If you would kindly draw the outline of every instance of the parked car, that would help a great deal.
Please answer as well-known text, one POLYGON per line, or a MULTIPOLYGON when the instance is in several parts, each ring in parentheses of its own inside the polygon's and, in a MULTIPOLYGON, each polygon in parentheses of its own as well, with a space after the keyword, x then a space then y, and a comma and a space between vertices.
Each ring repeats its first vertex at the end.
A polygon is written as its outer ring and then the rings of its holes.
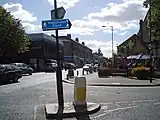
POLYGON ((76 70, 76 65, 73 63, 65 63, 64 65, 64 69, 67 70, 68 69, 72 69, 76 70))
POLYGON ((10 64, 12 68, 17 74, 21 79, 22 76, 22 72, 20 68, 14 65, 10 64))
POLYGON ((22 77, 21 70, 20 69, 9 64, 1 64, 0 67, 0 83, 7 83, 12 81, 13 82, 18 82, 18 80, 22 77))
POLYGON ((20 68, 22 72, 22 74, 27 74, 32 75, 33 71, 33 69, 26 64, 24 63, 12 63, 12 65, 14 65, 20 68))
POLYGON ((94 71, 96 72, 98 68, 98 64, 95 64, 93 67, 94 71))
POLYGON ((85 65, 84 67, 83 65, 83 70, 85 71, 89 71, 89 66, 85 65))
POLYGON ((46 63, 45 66, 45 71, 48 72, 55 72, 57 67, 57 63, 46 63))
POLYGON ((93 68, 92 64, 85 64, 83 67, 83 71, 89 71, 91 74, 93 72, 93 68))

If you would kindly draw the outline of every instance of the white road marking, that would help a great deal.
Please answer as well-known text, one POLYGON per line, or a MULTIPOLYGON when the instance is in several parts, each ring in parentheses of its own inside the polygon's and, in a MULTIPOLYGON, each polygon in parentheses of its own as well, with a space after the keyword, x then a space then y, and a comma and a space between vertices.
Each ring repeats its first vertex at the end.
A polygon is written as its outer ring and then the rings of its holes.
POLYGON ((36 117, 36 111, 38 106, 35 106, 34 109, 33 113, 34 111, 34 117, 33 115, 34 120, 36 120, 37 115, 36 117))
MULTIPOLYGON (((105 115, 115 111, 122 110, 130 109, 135 108, 141 107, 137 105, 125 107, 123 107, 117 104, 124 103, 128 103, 132 102, 130 103, 143 102, 154 102, 157 100, 140 100, 138 101, 123 101, 115 102, 117 101, 114 102, 102 103, 102 105, 101 109, 103 109, 105 113, 103 113, 99 115, 91 117, 91 119, 96 119, 96 120, 100 117, 105 116, 105 115), (107 110, 109 104, 113 104, 117 106, 118 108, 113 109, 109 110, 107 110)), ((160 102, 158 102, 153 104, 158 105, 160 104, 160 102)), ((130 105, 132 104, 127 104, 130 105)))
POLYGON ((110 83, 113 85, 120 85, 120 83, 110 83))
POLYGON ((153 104, 158 105, 160 104, 160 102, 158 102, 153 104))
POLYGON ((120 101, 116 102, 117 104, 122 103, 128 103, 133 102, 131 103, 142 102, 153 102, 157 100, 139 100, 137 101, 120 101))

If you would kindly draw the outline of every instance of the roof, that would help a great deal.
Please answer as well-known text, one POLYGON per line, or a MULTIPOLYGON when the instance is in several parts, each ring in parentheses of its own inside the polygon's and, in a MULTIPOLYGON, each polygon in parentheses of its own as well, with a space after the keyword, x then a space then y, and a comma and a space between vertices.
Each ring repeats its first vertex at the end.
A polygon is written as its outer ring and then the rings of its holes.
MULTIPOLYGON (((27 35, 31 38, 32 41, 36 41, 39 40, 37 41, 42 40, 43 37, 45 40, 45 41, 52 42, 56 43, 56 41, 55 37, 53 37, 43 33, 32 33, 27 35)), ((60 45, 64 46, 62 45, 64 45, 62 41, 59 41, 60 45)))
POLYGON ((126 43, 128 43, 126 42, 133 38, 138 36, 135 34, 133 35, 123 42, 119 45, 118 46, 118 47, 125 44, 126 43))
POLYGON ((77 44, 79 44, 79 45, 92 51, 93 50, 88 47, 78 42, 77 42, 74 40, 66 36, 59 36, 59 40, 60 39, 64 41, 69 41, 69 40, 77 44))

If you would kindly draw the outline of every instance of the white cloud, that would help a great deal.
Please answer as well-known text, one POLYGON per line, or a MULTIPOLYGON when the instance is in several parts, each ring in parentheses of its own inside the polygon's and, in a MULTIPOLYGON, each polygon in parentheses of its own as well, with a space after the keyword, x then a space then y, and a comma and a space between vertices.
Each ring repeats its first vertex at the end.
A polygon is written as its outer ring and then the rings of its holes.
POLYGON ((111 3, 107 4, 105 8, 101 8, 100 12, 90 13, 86 16, 85 16, 80 20, 76 20, 72 22, 73 25, 71 29, 66 31, 68 31, 71 33, 76 34, 78 33, 82 35, 87 35, 87 34, 91 35, 95 33, 96 31, 103 30, 103 32, 111 32, 110 28, 108 27, 102 28, 103 25, 108 26, 113 26, 114 28, 114 33, 118 33, 122 34, 123 31, 123 35, 124 34, 128 32, 124 32, 134 28, 135 29, 137 29, 139 25, 139 20, 144 18, 145 15, 147 11, 147 9, 143 7, 143 0, 121 0, 124 2, 120 3, 111 3))
POLYGON ((34 15, 30 12, 24 9, 22 4, 18 3, 12 4, 14 3, 7 3, 2 6, 16 18, 20 19, 22 24, 25 29, 27 33, 36 32, 40 32, 41 30, 42 32, 41 27, 42 26, 33 24, 31 23, 37 20, 37 17, 33 16, 34 15))
POLYGON ((10 3, 7 3, 2 6, 9 12, 11 12, 11 14, 17 18, 18 18, 23 22, 32 22, 37 20, 37 17, 33 16, 33 14, 23 8, 23 5, 19 3, 14 4, 10 3))
POLYGON ((68 33, 82 35, 93 35, 95 31, 98 31, 99 30, 99 26, 96 24, 94 24, 95 21, 86 22, 85 20, 73 20, 75 21, 71 21, 72 25, 70 29, 66 30, 62 30, 61 29, 60 34, 67 34, 68 33))
POLYGON ((124 31, 124 32, 119 33, 119 35, 126 35, 124 34, 128 33, 128 31, 124 31))
MULTIPOLYGON (((92 48, 93 52, 97 51, 99 47, 100 47, 100 48, 102 52, 105 57, 111 57, 112 55, 112 41, 108 41, 104 40, 106 41, 102 40, 79 40, 79 42, 83 42, 82 41, 86 43, 84 44, 90 48, 92 48)), ((118 43, 117 41, 113 41, 113 44, 114 48, 113 46, 114 52, 116 52, 117 48, 116 47, 118 43)))
MULTIPOLYGON (((76 3, 77 4, 80 0, 57 0, 57 5, 58 7, 62 7, 62 6, 66 9, 71 8, 69 7, 74 7, 76 3)), ((54 6, 54 0, 48 0, 49 3, 53 6, 54 6)))
POLYGON ((25 29, 27 33, 40 32, 42 32, 41 26, 39 24, 38 26, 34 24, 30 23, 22 23, 22 24, 25 29))

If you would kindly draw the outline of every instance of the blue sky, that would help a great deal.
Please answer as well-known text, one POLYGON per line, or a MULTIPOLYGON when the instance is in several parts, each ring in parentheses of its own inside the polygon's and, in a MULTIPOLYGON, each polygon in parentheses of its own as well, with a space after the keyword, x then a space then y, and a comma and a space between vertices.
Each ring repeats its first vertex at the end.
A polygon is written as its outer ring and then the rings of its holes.
MULTIPOLYGON (((74 39, 78 37, 81 43, 83 40, 86 44, 86 45, 95 51, 100 47, 102 51, 105 56, 111 56, 111 25, 114 29, 114 51, 116 51, 116 46, 121 43, 129 37, 134 34, 139 30, 139 20, 144 18, 146 13, 147 9, 143 8, 142 4, 144 0, 57 0, 59 7, 64 6, 66 13, 65 17, 71 20, 72 24, 72 28, 69 30, 61 30, 59 35, 65 35, 69 33, 72 34, 72 38, 74 39), (102 25, 105 25, 106 27, 102 29, 102 25)), ((27 33, 39 32, 43 32, 41 28, 41 20, 50 20, 50 10, 53 9, 54 4, 54 0, 0 0, 0 5, 1 5, 17 18, 21 19, 23 25, 27 33)), ((44 32, 48 34, 54 33, 54 31, 44 32)))

